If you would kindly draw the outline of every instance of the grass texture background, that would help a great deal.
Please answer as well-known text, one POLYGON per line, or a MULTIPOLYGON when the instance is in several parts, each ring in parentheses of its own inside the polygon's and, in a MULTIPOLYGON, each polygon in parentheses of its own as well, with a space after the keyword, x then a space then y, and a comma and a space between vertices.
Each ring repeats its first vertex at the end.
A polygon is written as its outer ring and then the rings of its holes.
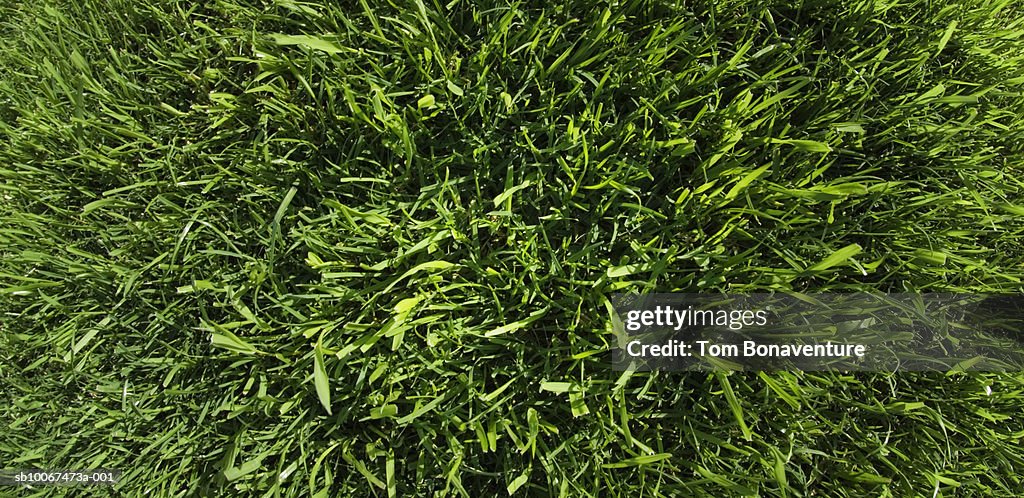
POLYGON ((609 296, 616 291, 705 292, 778 290, 1020 292, 1024 275, 1024 10, 1012 0, 619 1, 615 2, 253 1, 1 1, 0 12, 0 455, 6 468, 120 468, 125 474, 116 489, 4 489, 20 496, 689 496, 1018 496, 1022 491, 1024 374, 619 373, 609 369, 609 296))

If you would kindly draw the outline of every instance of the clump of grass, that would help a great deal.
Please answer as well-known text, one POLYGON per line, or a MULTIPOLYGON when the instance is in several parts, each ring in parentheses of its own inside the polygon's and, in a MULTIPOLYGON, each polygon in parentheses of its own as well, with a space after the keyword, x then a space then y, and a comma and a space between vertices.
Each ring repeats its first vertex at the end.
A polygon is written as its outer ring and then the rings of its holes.
POLYGON ((1024 12, 1013 1, 923 2, 571 2, 554 5, 496 2, 317 3, 224 1, 209 3, 44 0, 0 5, 0 328, 0 391, 4 396, 0 449, 7 466, 122 469, 124 494, 305 496, 518 494, 523 495, 1015 495, 1021 486, 1021 374, 613 374, 608 366, 607 296, 616 291, 736 292, 774 289, 1020 292, 1023 269, 1024 12))

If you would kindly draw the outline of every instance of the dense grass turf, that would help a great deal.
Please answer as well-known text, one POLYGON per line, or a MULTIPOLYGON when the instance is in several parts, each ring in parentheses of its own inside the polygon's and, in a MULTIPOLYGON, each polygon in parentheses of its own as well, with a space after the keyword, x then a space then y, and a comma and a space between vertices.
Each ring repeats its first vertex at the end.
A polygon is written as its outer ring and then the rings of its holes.
POLYGON ((1020 292, 1024 275, 1024 10, 1013 1, 947 1, 495 2, 323 2, 25 1, 0 1, 0 401, 3 467, 121 468, 120 496, 321 496, 506 495, 1014 496, 1022 492, 1024 374, 614 373, 609 368, 608 298, 614 291, 709 292, 777 289, 1020 292))

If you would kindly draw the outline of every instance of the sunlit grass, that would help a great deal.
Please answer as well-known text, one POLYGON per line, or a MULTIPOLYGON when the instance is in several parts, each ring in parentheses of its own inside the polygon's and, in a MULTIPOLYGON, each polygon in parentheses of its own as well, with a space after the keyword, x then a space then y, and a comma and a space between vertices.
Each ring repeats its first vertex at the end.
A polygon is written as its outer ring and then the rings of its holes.
POLYGON ((611 496, 1014 496, 1020 492, 1022 374, 623 374, 609 369, 608 297, 616 291, 707 292, 768 290, 1020 292, 1024 275, 1024 12, 1012 1, 626 2, 613 3, 347 2, 109 2, 0 2, 0 412, 3 467, 120 468, 124 496, 405 496, 428 495, 611 496))

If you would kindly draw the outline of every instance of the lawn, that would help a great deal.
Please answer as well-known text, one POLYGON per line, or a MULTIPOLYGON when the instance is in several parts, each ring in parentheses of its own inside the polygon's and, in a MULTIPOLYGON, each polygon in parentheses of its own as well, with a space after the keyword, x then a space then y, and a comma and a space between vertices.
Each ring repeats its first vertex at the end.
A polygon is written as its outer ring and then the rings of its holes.
POLYGON ((115 488, 0 488, 15 496, 860 496, 1018 496, 1024 493, 1024 373, 866 372, 614 372, 610 297, 617 292, 940 292, 1021 294, 1024 276, 1024 7, 1010 0, 604 1, 260 1, 0 0, 0 456, 3 468, 119 469, 124 473, 115 488))

